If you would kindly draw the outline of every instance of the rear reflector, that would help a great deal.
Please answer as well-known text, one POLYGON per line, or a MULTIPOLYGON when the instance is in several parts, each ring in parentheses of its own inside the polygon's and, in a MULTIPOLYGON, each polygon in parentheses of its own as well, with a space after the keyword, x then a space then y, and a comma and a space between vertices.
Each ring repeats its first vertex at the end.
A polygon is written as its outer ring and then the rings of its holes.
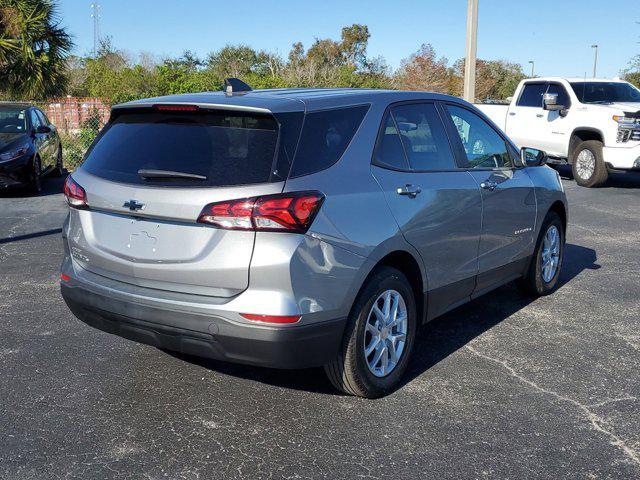
POLYGON ((66 180, 64 186, 64 194, 66 198, 68 203, 71 207, 78 208, 84 208, 88 207, 87 201, 86 194, 85 190, 69 175, 66 180))
POLYGON ((249 320, 266 323, 283 324, 289 324, 298 322, 301 317, 300 315, 290 316, 272 316, 268 315, 246 314, 239 314, 243 317, 249 320))
POLYGON ((71 277, 63 273, 60 276, 60 280, 64 282, 71 280, 71 277))
POLYGON ((153 108, 159 111, 179 111, 183 112, 187 111, 191 112, 199 110, 199 107, 196 105, 183 105, 161 104, 153 104, 153 108))
POLYGON ((311 225, 324 200, 324 195, 316 191, 308 191, 272 195, 212 203, 204 207, 198 219, 199 223, 206 223, 222 229, 265 231, 279 231, 297 233, 305 233, 311 225))

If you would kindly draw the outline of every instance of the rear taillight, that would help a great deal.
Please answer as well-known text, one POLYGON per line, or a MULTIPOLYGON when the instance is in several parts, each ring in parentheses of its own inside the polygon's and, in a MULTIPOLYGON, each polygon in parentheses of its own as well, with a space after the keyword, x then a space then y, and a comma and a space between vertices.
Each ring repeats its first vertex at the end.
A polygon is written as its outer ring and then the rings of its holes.
POLYGON ((85 190, 69 175, 66 180, 64 186, 64 194, 66 198, 68 203, 71 207, 78 208, 84 208, 88 207, 85 190))
POLYGON ((305 233, 312 223, 325 198, 321 192, 311 191, 309 192, 298 192, 272 195, 227 201, 213 203, 204 207, 198 219, 199 223, 206 223, 222 229, 266 231, 278 231, 298 233, 305 233))

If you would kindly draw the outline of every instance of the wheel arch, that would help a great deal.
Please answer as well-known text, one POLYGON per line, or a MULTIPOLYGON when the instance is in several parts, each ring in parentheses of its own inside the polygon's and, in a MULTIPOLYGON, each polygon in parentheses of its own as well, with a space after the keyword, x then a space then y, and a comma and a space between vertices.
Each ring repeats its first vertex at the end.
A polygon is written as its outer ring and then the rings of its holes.
POLYGON ((563 227, 565 234, 566 238, 567 224, 568 220, 567 215, 567 211, 565 206, 563 202, 557 199, 550 207, 547 213, 552 212, 556 213, 561 219, 563 227))
POLYGON ((410 283, 415 298, 417 311, 418 322, 420 325, 425 317, 425 290, 426 280, 423 269, 421 266, 421 261, 413 254, 406 250, 395 250, 388 253, 374 264, 368 273, 356 295, 356 299, 369 280, 380 267, 385 266, 394 268, 402 272, 410 283))
POLYGON ((598 129, 590 127, 576 127, 571 134, 569 142, 568 155, 568 163, 573 163, 573 154, 578 145, 582 142, 590 140, 594 140, 602 142, 604 145, 604 135, 602 131, 598 129))

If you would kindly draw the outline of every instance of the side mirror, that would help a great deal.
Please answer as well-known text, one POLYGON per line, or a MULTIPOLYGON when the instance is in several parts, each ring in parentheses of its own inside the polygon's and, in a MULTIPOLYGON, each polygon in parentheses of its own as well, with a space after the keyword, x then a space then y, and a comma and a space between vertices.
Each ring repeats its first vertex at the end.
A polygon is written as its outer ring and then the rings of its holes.
POLYGON ((562 116, 562 111, 566 111, 566 106, 558 104, 558 94, 554 93, 545 93, 543 96, 543 106, 544 110, 553 111, 560 111, 562 116))
POLYGON ((51 132, 52 131, 50 127, 41 125, 42 126, 37 127, 36 132, 36 133, 41 134, 46 134, 51 132))
POLYGON ((527 147, 523 147, 520 151, 521 160, 524 165, 528 167, 532 167, 545 165, 548 158, 546 152, 536 149, 527 147))

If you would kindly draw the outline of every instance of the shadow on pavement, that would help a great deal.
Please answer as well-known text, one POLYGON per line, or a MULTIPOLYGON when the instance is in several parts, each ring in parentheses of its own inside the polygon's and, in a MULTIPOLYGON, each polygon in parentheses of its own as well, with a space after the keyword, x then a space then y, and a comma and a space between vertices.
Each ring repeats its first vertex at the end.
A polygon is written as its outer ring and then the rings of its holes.
POLYGON ((53 229, 37 232, 11 237, 1 238, 0 240, 0 244, 4 244, 9 243, 41 237, 50 235, 54 235, 62 233, 62 228, 56 228, 58 229, 53 229))
MULTIPOLYGON (((400 388, 407 384, 475 338, 520 310, 526 307, 535 300, 525 296, 511 283, 452 311, 422 327, 416 343, 412 359, 400 388)), ((174 352, 165 352, 175 357, 217 372, 280 387, 326 394, 340 395, 332 387, 326 378, 322 368, 302 370, 280 370, 233 364, 184 355, 174 352)), ((564 261, 560 279, 560 288, 571 281, 586 269, 599 269, 596 252, 592 249, 572 244, 566 244, 564 261)))

